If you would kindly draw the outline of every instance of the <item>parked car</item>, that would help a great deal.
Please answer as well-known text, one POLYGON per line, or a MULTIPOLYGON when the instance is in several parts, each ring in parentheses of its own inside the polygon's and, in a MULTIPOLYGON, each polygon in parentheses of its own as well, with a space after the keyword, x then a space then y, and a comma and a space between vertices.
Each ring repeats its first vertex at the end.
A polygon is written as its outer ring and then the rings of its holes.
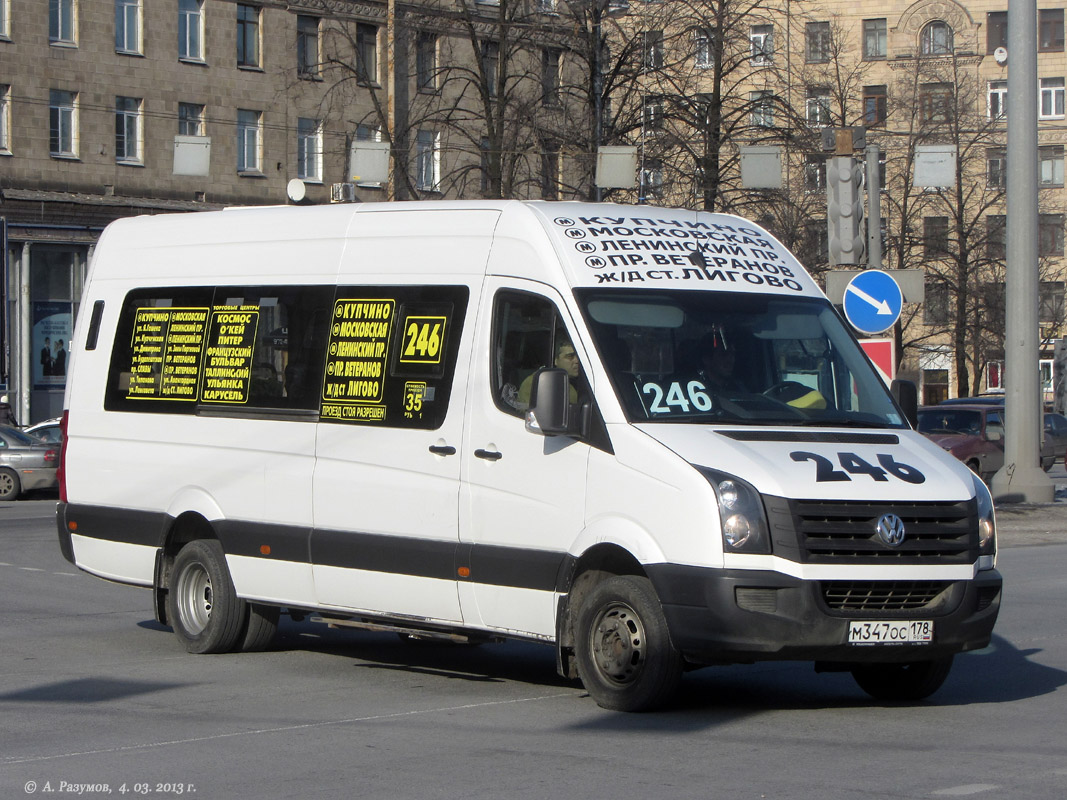
POLYGON ((35 424, 23 429, 24 432, 38 439, 47 443, 59 445, 62 443, 62 439, 61 418, 53 418, 35 424))
POLYGON ((10 426, 0 426, 0 500, 15 500, 29 490, 54 488, 58 485, 56 473, 58 463, 59 447, 46 443, 10 426))
MULTIPOLYGON (((1044 414, 1044 434, 1041 446, 1041 466, 1046 472, 1058 461, 1063 460, 1067 467, 1067 417, 1047 410, 1044 414)), ((1005 401, 1004 395, 1000 393, 975 397, 961 398, 952 398, 941 401, 940 406, 977 405, 999 406, 1003 411, 1005 401)), ((1046 404, 1046 410, 1050 405, 1046 404)))
MULTIPOLYGON (((920 408, 918 416, 918 430, 962 461, 973 471, 987 482, 1004 464, 1004 406, 988 403, 965 404, 957 403, 943 404, 920 408)), ((1044 470, 1049 470, 1056 460, 1054 440, 1047 433, 1043 436, 1040 453, 1041 465, 1044 470)))
POLYGON ((1005 396, 1002 392, 971 397, 965 397, 949 398, 941 401, 939 405, 998 405, 1003 406, 1005 402, 1005 396))
POLYGON ((1058 413, 1045 413, 1044 418, 1044 424, 1045 438, 1051 442, 1053 451, 1053 462, 1062 460, 1067 467, 1067 417, 1058 413))

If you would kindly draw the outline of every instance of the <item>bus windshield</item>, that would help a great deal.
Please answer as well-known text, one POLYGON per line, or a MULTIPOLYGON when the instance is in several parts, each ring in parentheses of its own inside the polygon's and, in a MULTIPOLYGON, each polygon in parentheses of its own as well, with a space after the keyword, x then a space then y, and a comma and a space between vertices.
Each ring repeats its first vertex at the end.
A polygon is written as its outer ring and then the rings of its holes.
POLYGON ((588 289, 575 292, 604 364, 630 421, 725 423, 730 424, 840 426, 905 428, 906 424, 884 384, 827 300, 750 294, 685 291, 604 291, 588 289))

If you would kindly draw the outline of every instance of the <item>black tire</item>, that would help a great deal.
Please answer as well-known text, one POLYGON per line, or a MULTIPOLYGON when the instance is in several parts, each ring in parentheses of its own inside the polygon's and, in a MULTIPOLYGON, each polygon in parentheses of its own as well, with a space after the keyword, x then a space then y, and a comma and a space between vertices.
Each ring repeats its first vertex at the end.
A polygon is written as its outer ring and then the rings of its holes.
POLYGON ((170 584, 167 599, 167 613, 175 634, 188 652, 200 654, 233 652, 242 644, 247 628, 249 612, 247 602, 237 598, 221 546, 216 540, 196 540, 185 545, 175 559, 170 575, 170 584))
POLYGON ((918 662, 857 665, 852 669, 852 675, 860 687, 868 694, 876 699, 890 702, 912 702, 922 700, 930 696, 940 688, 948 677, 953 661, 953 656, 945 658, 918 662))
POLYGON ((240 650, 247 652, 258 652, 266 649, 272 641, 276 632, 280 613, 279 607, 247 602, 248 610, 248 623, 240 650))
POLYGON ((0 501, 13 501, 18 499, 21 493, 21 485, 17 473, 13 470, 5 468, 0 469, 0 501))
POLYGON ((647 578, 632 576, 613 576, 594 586, 582 601, 575 620, 575 649, 579 675, 590 696, 603 708, 621 711, 640 711, 656 709, 668 701, 679 685, 683 668, 681 655, 671 642, 665 618, 657 595, 647 578))

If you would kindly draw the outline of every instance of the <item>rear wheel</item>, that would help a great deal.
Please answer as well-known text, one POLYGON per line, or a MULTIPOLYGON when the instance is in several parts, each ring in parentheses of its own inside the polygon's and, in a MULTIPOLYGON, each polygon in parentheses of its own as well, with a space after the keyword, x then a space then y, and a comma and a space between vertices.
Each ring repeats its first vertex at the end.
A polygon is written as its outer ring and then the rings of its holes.
POLYGON ((248 620, 246 632, 240 649, 246 652, 257 652, 266 649, 273 639, 277 629, 280 612, 279 607, 252 603, 245 603, 248 607, 248 620))
POLYGON ((2 468, 0 471, 0 501, 12 501, 18 499, 21 493, 21 485, 17 473, 10 469, 2 468))
POLYGON ((591 588, 578 610, 575 628, 575 648, 579 674, 586 689, 598 705, 611 710, 628 711, 651 710, 665 703, 676 692, 682 673, 682 657, 670 640, 665 618, 656 593, 647 578, 632 576, 614 576, 591 588))
POLYGON ((188 652, 201 654, 230 652, 239 648, 245 637, 249 612, 247 603, 237 598, 221 546, 216 540, 196 540, 185 545, 178 554, 172 567, 167 612, 175 633, 188 652))
POLYGON ((930 696, 942 686, 950 671, 954 658, 950 656, 946 658, 919 662, 858 665, 852 669, 852 675, 861 688, 875 699, 893 702, 905 702, 922 700, 930 696))

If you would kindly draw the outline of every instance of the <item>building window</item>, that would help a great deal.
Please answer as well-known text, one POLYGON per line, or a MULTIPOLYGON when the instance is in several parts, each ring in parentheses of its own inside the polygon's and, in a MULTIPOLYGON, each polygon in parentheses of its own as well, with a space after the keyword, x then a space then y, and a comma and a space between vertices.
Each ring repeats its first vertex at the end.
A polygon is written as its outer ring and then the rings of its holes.
POLYGON ((317 78, 319 70, 319 18, 305 15, 297 15, 297 68, 298 76, 302 78, 317 78))
POLYGON ((417 85, 418 91, 432 93, 437 91, 437 74, 438 42, 436 34, 425 32, 419 32, 416 44, 416 63, 417 85))
POLYGON ((829 22, 808 22, 806 26, 806 63, 824 63, 830 61, 831 49, 831 31, 829 22))
POLYGON ((1064 256, 1064 214, 1039 214, 1038 233, 1039 256, 1064 256))
POLYGON ((440 180, 440 134, 431 130, 420 129, 417 133, 415 166, 416 170, 416 188, 422 191, 438 191, 440 180))
POLYGON ((758 128, 774 128, 774 92, 767 90, 751 91, 749 96, 751 108, 751 125, 758 128))
POLYGON ((250 110, 238 109, 237 114, 237 172, 242 173, 261 173, 261 112, 250 110))
POLYGON ((942 281, 926 280, 923 304, 924 324, 933 327, 944 327, 948 325, 950 320, 950 295, 949 286, 942 281))
POLYGON ((885 124, 887 117, 887 85, 875 85, 873 86, 865 86, 863 92, 863 111, 864 125, 870 127, 877 127, 885 124))
POLYGON ((320 119, 298 118, 298 163, 297 176, 305 181, 322 182, 322 128, 320 119))
POLYGON ((72 158, 77 158, 78 131, 77 93, 59 90, 50 90, 50 155, 59 157, 72 158))
POLYGON ((244 4, 237 4, 237 66, 242 67, 252 67, 257 68, 261 66, 260 57, 260 7, 244 4))
POLYGON ((7 40, 10 36, 10 14, 9 10, 10 0, 0 0, 0 40, 7 40))
POLYGON ((124 97, 116 97, 115 114, 115 157, 117 162, 124 163, 142 163, 142 100, 138 98, 124 97))
POLYGON ((560 73, 561 51, 554 48, 543 48, 542 53, 541 77, 542 91, 542 105, 553 107, 559 106, 560 101, 560 87, 561 77, 560 73))
POLYGON ((75 18, 76 8, 75 0, 49 0, 49 39, 51 43, 70 44, 75 44, 76 22, 75 18))
POLYGON ((199 136, 204 136, 204 106, 200 104, 188 103, 179 103, 178 112, 178 135, 199 136))
POLYGON ((950 120, 953 100, 952 85, 945 83, 931 83, 921 85, 919 98, 920 104, 920 118, 923 123, 930 124, 944 124, 950 120))
POLYGON ((988 83, 987 106, 988 115, 990 119, 998 119, 1003 118, 1006 113, 1007 91, 1007 81, 991 81, 988 83))
POLYGON ((1065 298, 1065 284, 1060 281, 1041 281, 1039 288, 1039 323, 1058 324, 1064 322, 1065 298))
POLYGON ((863 24, 863 58, 867 60, 885 59, 887 55, 887 22, 885 18, 878 19, 864 19, 863 24))
POLYGON ((806 116, 807 124, 812 127, 824 127, 829 126, 831 117, 830 94, 828 89, 823 87, 812 87, 807 90, 806 105, 806 116))
MULTIPOLYGON (((10 107, 10 86, 5 84, 0 84, 0 153, 7 154, 11 153, 10 132, 11 128, 10 107)), ((0 4, 4 1, 0 0, 0 4)))
POLYGON ((1006 164, 1007 158, 1006 149, 1000 148, 991 148, 986 151, 987 167, 987 187, 991 189, 1002 190, 1006 188, 1006 164))
POLYGON ((642 41, 643 67, 647 70, 657 70, 663 67, 663 30, 655 30, 642 32, 642 41))
POLYGON ((204 27, 203 0, 179 0, 178 13, 178 50, 179 58, 183 60, 198 61, 204 61, 203 43, 204 37, 204 27))
POLYGON ((1064 147, 1061 145, 1039 146, 1039 182, 1041 188, 1056 187, 1064 187, 1064 147))
POLYGON ((378 84, 378 71, 377 48, 378 26, 364 23, 358 23, 357 28, 357 66, 359 80, 365 84, 378 84))
POLYGON ((986 254, 989 259, 996 260, 1003 260, 1006 255, 1006 217, 1002 215, 991 215, 986 216, 986 254))
POLYGON ((708 29, 701 29, 694 32, 695 66, 699 69, 707 69, 714 67, 714 39, 712 31, 708 29))
POLYGON ((920 55, 925 56, 936 56, 951 55, 953 51, 953 32, 951 28, 945 21, 935 20, 927 24, 920 33, 920 55))
POLYGON ((1039 27, 1038 48, 1040 52, 1064 52, 1064 12, 1062 8, 1039 10, 1039 27))
POLYGON ((947 216, 928 216, 923 219, 924 224, 923 241, 924 256, 928 258, 937 258, 949 255, 949 220, 947 216))
POLYGON ((490 185, 490 166, 491 144, 488 137, 481 137, 479 145, 480 167, 480 190, 484 197, 489 191, 490 185))
POLYGON ((486 91, 490 97, 496 97, 499 66, 500 47, 498 42, 492 41, 483 41, 481 47, 481 59, 486 91))
POLYGON ((643 131, 655 131, 662 130, 664 123, 664 97, 657 95, 654 95, 645 97, 643 105, 643 131))
POLYGON ((115 0, 115 47, 117 52, 124 53, 139 54, 141 50, 141 23, 141 0, 115 0))
POLYGON ((1065 91, 1064 78, 1040 78, 1040 106, 1039 115, 1041 119, 1050 119, 1063 118, 1065 113, 1064 101, 1065 97, 1065 91))
POLYGON ((987 45, 986 54, 993 54, 997 48, 1007 46, 1007 11, 997 11, 995 12, 988 12, 986 25, 987 33, 987 45))
POLYGON ((546 141, 542 143, 540 184, 541 188, 541 198, 545 200, 558 200, 559 196, 561 157, 560 147, 558 143, 546 141))
POLYGON ((662 160, 654 158, 646 160, 640 171, 640 190, 642 198, 653 197, 657 198, 662 197, 664 185, 664 173, 662 160))
MULTIPOLYGON (((382 136, 381 128, 361 124, 356 126, 355 139, 355 143, 364 142, 382 142, 382 136)), ((362 187, 371 187, 380 188, 382 185, 380 181, 373 181, 357 180, 356 184, 362 187)))
POLYGON ((755 66, 766 65, 772 63, 774 50, 773 45, 773 25, 767 24, 763 25, 753 25, 750 29, 750 63, 755 66))
POLYGON ((804 187, 807 192, 824 192, 826 188, 827 162, 827 157, 822 155, 807 155, 804 166, 804 187))

